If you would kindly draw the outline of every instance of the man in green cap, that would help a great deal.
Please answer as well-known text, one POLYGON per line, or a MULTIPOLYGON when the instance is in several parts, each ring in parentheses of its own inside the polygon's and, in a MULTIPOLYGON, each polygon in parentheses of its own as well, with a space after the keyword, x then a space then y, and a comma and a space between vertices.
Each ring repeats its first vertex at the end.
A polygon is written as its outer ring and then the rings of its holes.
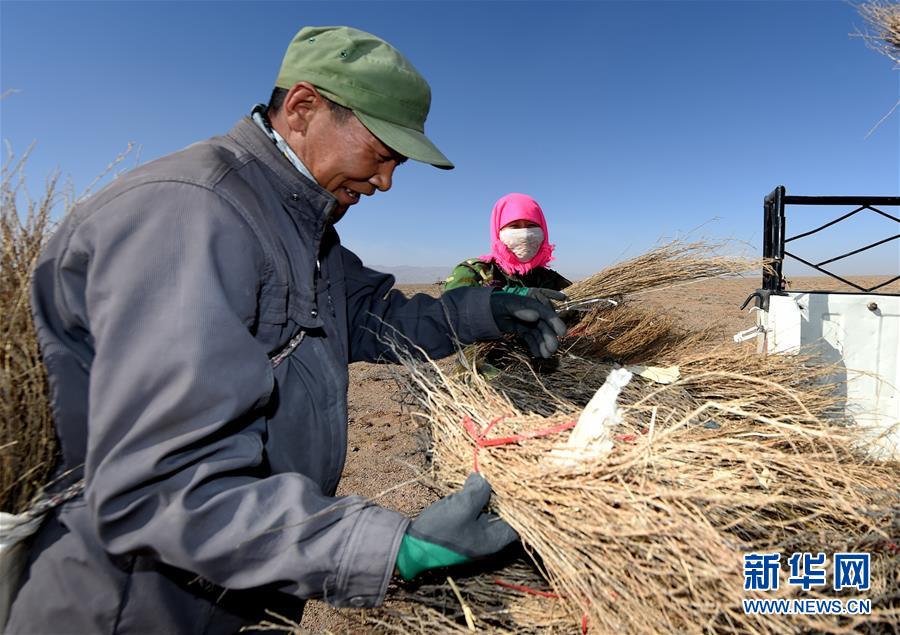
POLYGON ((454 333, 463 344, 517 332, 537 356, 551 356, 565 327, 551 309, 529 298, 472 288, 408 299, 392 289, 394 278, 367 268, 341 243, 333 225, 362 197, 390 189, 394 169, 408 157, 444 168, 454 167, 423 133, 431 99, 429 85, 400 53, 375 36, 345 26, 302 29, 288 47, 269 106, 258 106, 229 132, 137 168, 81 204, 64 220, 43 253, 34 275, 33 306, 42 351, 49 373, 53 411, 63 456, 53 491, 80 492, 49 513, 35 538, 27 572, 5 631, 12 633, 233 633, 262 619, 267 608, 298 620, 306 598, 320 598, 340 608, 380 605, 392 574, 409 580, 425 570, 491 556, 517 538, 510 526, 484 511, 491 489, 481 476, 472 475, 462 490, 437 502, 413 520, 357 496, 334 497, 346 454, 348 362, 392 360, 381 335, 398 332, 435 358, 455 351, 454 333))

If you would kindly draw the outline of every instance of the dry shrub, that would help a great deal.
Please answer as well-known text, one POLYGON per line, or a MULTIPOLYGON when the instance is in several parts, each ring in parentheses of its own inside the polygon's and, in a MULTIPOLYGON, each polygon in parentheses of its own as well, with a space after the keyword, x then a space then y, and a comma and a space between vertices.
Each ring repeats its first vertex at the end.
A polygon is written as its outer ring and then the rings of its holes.
MULTIPOLYGON (((798 627, 827 631, 865 624, 894 623, 900 618, 896 595, 898 557, 887 546, 898 530, 898 464, 872 462, 858 452, 854 430, 822 419, 835 399, 816 380, 828 370, 801 358, 762 358, 734 347, 722 347, 681 357, 682 379, 665 387, 634 377, 621 396, 625 419, 614 431, 613 451, 565 467, 547 458, 566 434, 539 435, 516 443, 476 449, 479 469, 494 487, 496 511, 514 527, 545 569, 550 586, 566 607, 561 618, 573 631, 572 616, 584 613, 595 632, 795 632, 798 627), (754 595, 743 590, 742 555, 748 551, 867 551, 873 553, 873 615, 842 618, 787 616, 745 617, 740 598, 754 595)), ((407 358, 410 386, 432 431, 435 478, 449 491, 459 487, 475 464, 476 444, 464 421, 491 438, 526 436, 572 421, 581 407, 563 398, 532 375, 530 392, 504 390, 508 375, 519 375, 518 367, 490 383, 478 376, 450 378, 435 364, 420 365, 407 358), (554 403, 554 414, 530 414, 529 402, 554 403)), ((442 630, 459 615, 441 611, 432 606, 404 612, 407 627, 428 632, 423 620, 442 630)), ((594 387, 612 366, 594 363, 594 387)), ((783 588, 769 597, 796 597, 796 592, 783 588)), ((489 613, 484 601, 469 598, 482 614, 489 613)), ((564 359, 558 372, 570 372, 564 359)), ((518 624, 527 632, 534 623, 518 624)))
POLYGON ((729 242, 689 241, 673 240, 632 259, 616 264, 571 285, 565 291, 570 300, 575 302, 598 298, 619 298, 641 292, 695 282, 714 277, 744 273, 753 269, 759 269, 761 262, 752 259, 719 253, 730 247, 729 242))
POLYGON ((52 229, 51 215, 54 208, 65 201, 58 187, 58 175, 51 175, 41 196, 37 201, 29 196, 24 185, 24 169, 29 153, 16 160, 9 150, 2 169, 2 189, 0 193, 0 231, 3 240, 0 252, 0 398, 0 511, 22 512, 45 482, 55 462, 57 451, 56 437, 48 403, 46 373, 41 359, 30 310, 30 283, 36 260, 52 229))
MULTIPOLYGON (((884 55, 894 62, 894 70, 900 70, 900 3, 890 0, 871 0, 856 6, 861 17, 866 21, 867 27, 865 32, 857 31, 852 35, 863 39, 867 47, 884 55)), ((900 104, 899 98, 887 113, 866 133, 866 139, 885 121, 890 117, 900 104)))
POLYGON ((856 35, 863 38, 869 47, 885 55, 896 63, 900 63, 900 4, 886 0, 871 0, 857 6, 858 12, 865 20, 869 30, 865 33, 857 33, 856 35))
POLYGON ((614 307, 603 305, 597 307, 570 329, 564 347, 565 353, 602 360, 610 360, 625 364, 639 363, 648 359, 657 358, 664 350, 682 340, 686 332, 678 327, 674 318, 657 311, 622 303, 614 307))
POLYGON ((751 348, 720 344, 715 328, 689 333, 664 314, 628 304, 627 294, 746 269, 749 261, 708 256, 705 244, 670 243, 647 254, 599 273, 571 291, 573 299, 613 296, 624 302, 568 317, 571 327, 553 364, 535 363, 506 341, 470 348, 465 365, 477 372, 450 372, 397 344, 406 372, 398 376, 433 436, 433 477, 445 493, 458 489, 473 469, 481 471, 494 488, 494 510, 518 531, 534 566, 518 569, 524 591, 496 585, 496 578, 510 575, 508 570, 457 580, 458 594, 447 584, 424 584, 412 592, 395 590, 388 608, 369 617, 378 628, 406 632, 464 632, 466 609, 477 626, 497 632, 577 632, 585 621, 591 632, 640 633, 658 632, 777 633, 879 628, 900 621, 900 557, 894 544, 900 531, 900 465, 873 461, 862 451, 860 431, 843 418, 841 385, 834 371, 811 354, 764 357, 751 348), (837 617, 744 615, 741 600, 746 597, 799 598, 830 597, 782 585, 778 593, 760 594, 743 590, 743 554, 780 551, 785 559, 793 552, 871 552, 873 615, 837 617), (613 449, 562 464, 553 456, 568 437, 567 430, 612 370, 622 364, 678 365, 681 378, 664 386, 635 375, 621 392, 622 420, 609 432, 613 449), (503 369, 486 377, 478 371, 479 355, 503 369))
POLYGON ((25 183, 25 169, 31 149, 17 159, 9 148, 2 169, 2 184, 0 188, 0 232, 2 239, 0 250, 0 510, 15 513, 26 510, 45 484, 58 459, 58 445, 49 404, 46 371, 42 362, 31 313, 30 295, 31 279, 40 252, 53 231, 55 212, 61 217, 71 210, 76 201, 85 197, 131 153, 130 145, 76 197, 72 183, 59 184, 59 172, 50 174, 40 198, 31 198, 25 183))
POLYGON ((581 621, 581 614, 572 612, 540 575, 530 562, 518 560, 489 575, 453 577, 456 590, 446 581, 424 582, 411 591, 403 588, 392 589, 391 598, 384 610, 376 612, 369 620, 369 624, 387 632, 414 633, 469 633, 464 614, 468 608, 474 625, 499 633, 564 635, 572 632, 572 624, 581 621))

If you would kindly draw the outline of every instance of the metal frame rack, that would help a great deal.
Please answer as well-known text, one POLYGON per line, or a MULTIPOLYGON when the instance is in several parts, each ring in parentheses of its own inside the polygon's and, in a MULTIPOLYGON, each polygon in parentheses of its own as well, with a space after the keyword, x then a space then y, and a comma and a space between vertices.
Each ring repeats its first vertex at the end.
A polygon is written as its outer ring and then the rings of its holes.
POLYGON ((854 288, 860 293, 870 293, 900 279, 900 275, 869 288, 862 287, 822 267, 823 266, 889 242, 900 239, 899 233, 846 253, 817 263, 812 263, 785 249, 786 244, 804 237, 811 235, 864 211, 880 214, 900 225, 900 219, 879 208, 900 206, 900 196, 799 196, 787 195, 784 186, 780 186, 764 198, 764 225, 763 256, 771 267, 763 271, 762 289, 771 293, 782 293, 785 289, 785 281, 782 271, 782 267, 785 257, 790 257, 818 271, 836 279, 854 288), (853 207, 854 209, 819 227, 791 237, 786 237, 786 224, 785 209, 786 205, 808 205, 853 207))

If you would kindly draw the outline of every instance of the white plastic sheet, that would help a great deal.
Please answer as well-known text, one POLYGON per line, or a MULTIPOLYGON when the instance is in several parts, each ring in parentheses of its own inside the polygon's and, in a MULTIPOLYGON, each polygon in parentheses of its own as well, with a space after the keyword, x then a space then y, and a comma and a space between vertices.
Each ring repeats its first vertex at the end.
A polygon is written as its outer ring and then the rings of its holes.
POLYGON ((43 516, 15 515, 0 511, 0 623, 4 628, 8 619, 9 611, 27 560, 28 550, 28 538, 34 534, 40 526, 43 516))

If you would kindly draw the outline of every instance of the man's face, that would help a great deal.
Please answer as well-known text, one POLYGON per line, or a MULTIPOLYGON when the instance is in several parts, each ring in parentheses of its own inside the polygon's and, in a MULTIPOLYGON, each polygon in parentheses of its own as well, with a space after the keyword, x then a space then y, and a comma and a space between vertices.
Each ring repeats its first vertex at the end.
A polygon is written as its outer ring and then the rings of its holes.
POLYGON ((407 159, 386 146, 376 137, 353 115, 342 117, 333 113, 327 103, 321 102, 321 107, 310 122, 301 158, 321 186, 335 196, 338 202, 331 221, 336 222, 364 195, 372 195, 376 190, 387 191, 391 188, 394 169, 407 159))

